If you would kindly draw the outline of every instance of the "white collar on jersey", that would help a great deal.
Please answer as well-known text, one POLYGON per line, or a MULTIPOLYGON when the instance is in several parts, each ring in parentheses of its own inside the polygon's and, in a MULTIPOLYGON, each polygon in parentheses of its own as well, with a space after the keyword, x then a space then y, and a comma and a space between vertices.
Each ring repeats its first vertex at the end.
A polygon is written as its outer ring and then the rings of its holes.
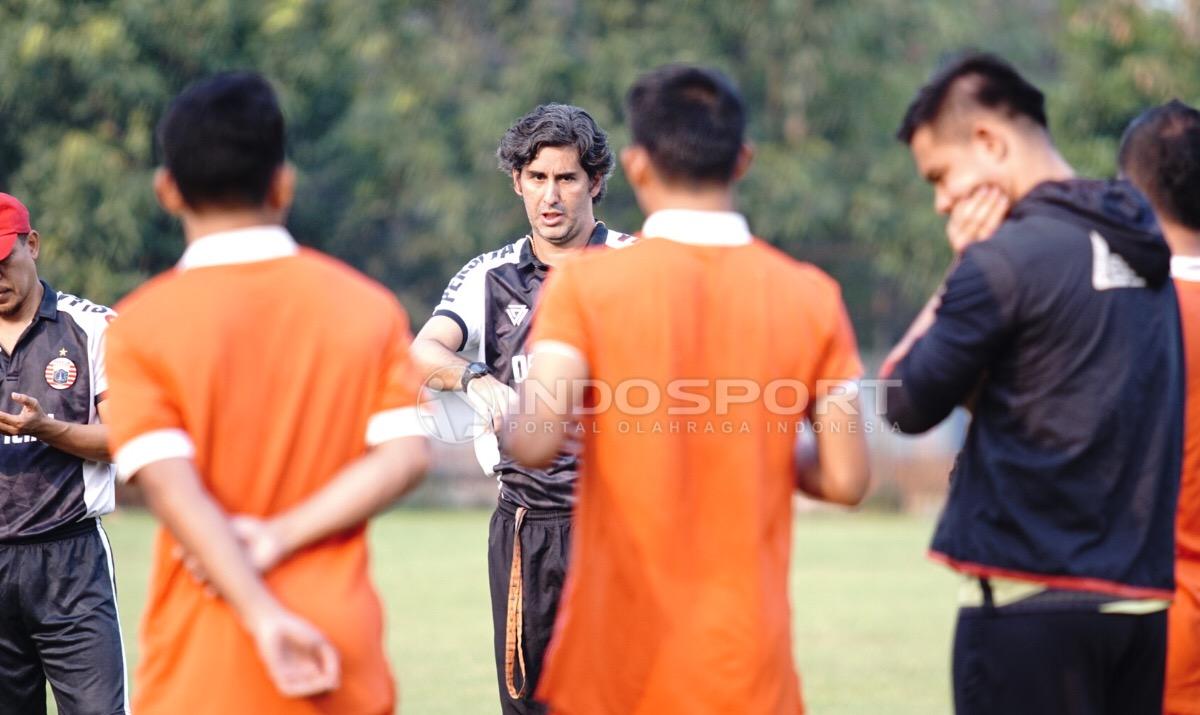
POLYGON ((1200 256, 1190 256, 1176 255, 1171 257, 1171 277, 1181 280, 1192 282, 1200 282, 1200 256))
POLYGON ((176 266, 182 270, 216 266, 251 263, 295 255, 299 250, 296 242, 284 227, 276 225, 265 225, 215 233, 203 236, 189 244, 176 266))
POLYGON ((655 212, 646 219, 642 229, 642 237, 647 238, 659 237, 686 244, 705 246, 737 246, 749 244, 752 239, 746 219, 739 213, 733 212, 668 209, 655 212))

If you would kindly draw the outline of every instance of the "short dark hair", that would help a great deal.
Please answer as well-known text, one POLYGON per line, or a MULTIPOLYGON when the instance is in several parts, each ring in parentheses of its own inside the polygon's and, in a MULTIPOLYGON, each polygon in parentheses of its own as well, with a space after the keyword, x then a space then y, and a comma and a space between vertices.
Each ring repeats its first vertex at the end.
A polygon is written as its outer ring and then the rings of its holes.
POLYGON ((219 74, 191 85, 172 101, 158 126, 157 135, 164 162, 189 207, 257 207, 265 202, 273 177, 283 163, 285 154, 285 124, 276 96, 270 85, 261 75, 251 72, 230 72, 219 74))
POLYGON ((1163 217, 1194 230, 1200 230, 1200 112, 1178 100, 1173 100, 1167 104, 1148 110, 1135 119, 1125 131, 1118 154, 1120 170, 1150 201, 1155 211, 1163 217))
POLYGON ((600 183, 600 188, 592 203, 598 203, 606 193, 607 181, 613 170, 614 160, 606 135, 589 113, 577 106, 554 103, 539 106, 515 122, 504 135, 496 152, 500 170, 509 175, 519 172, 534 159, 543 147, 575 147, 578 152, 581 166, 591 181, 600 183))
POLYGON ((626 96, 626 112, 633 143, 646 149, 656 169, 669 179, 700 183, 727 183, 732 181, 744 143, 747 119, 744 102, 733 82, 718 70, 684 65, 667 65, 645 74, 635 82, 626 96))
POLYGON ((965 100, 987 109, 1000 112, 1011 118, 1024 117, 1044 129, 1048 126, 1043 93, 1027 80, 1006 61, 990 53, 966 52, 957 55, 935 72, 926 84, 920 88, 907 109, 896 136, 903 143, 910 144, 915 133, 920 127, 938 121, 949 105, 949 100, 955 89, 962 86, 966 93, 965 100))

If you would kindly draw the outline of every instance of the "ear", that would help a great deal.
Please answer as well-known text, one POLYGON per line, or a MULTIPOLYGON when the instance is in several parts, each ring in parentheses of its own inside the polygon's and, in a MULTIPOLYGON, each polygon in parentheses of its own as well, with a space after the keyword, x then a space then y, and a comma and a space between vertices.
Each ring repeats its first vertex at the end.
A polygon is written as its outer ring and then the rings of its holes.
POLYGON ((290 207, 294 199, 296 176, 294 167, 290 163, 286 162, 278 168, 272 179, 266 199, 268 205, 271 209, 286 212, 290 207))
POLYGON ((975 123, 972 129, 971 140, 974 147, 985 156, 995 163, 1002 163, 1007 157, 1010 151, 1009 140, 1009 134, 993 122, 985 120, 980 120, 975 123))
POLYGON ((590 187, 590 195, 593 200, 598 196, 603 185, 603 179, 601 175, 597 175, 596 177, 589 177, 590 187))
POLYGON ((153 184, 156 197, 161 207, 169 214, 173 216, 179 216, 187 209, 186 204, 173 177, 165 167, 160 167, 154 172, 153 184))
POLYGON ((635 189, 645 186, 650 176, 651 167, 649 155, 645 148, 637 144, 624 147, 620 153, 620 161, 627 180, 631 187, 635 189))
POLYGON ((27 249, 34 260, 38 258, 40 251, 40 236, 36 230, 31 230, 27 236, 25 244, 27 249))
POLYGON ((521 188, 519 179, 520 177, 520 170, 514 170, 511 172, 512 178, 512 183, 514 192, 519 196, 523 197, 523 193, 521 188))
POLYGON ((732 178, 734 182, 739 181, 748 171, 753 161, 755 150, 753 145, 749 143, 744 143, 739 151, 732 178))

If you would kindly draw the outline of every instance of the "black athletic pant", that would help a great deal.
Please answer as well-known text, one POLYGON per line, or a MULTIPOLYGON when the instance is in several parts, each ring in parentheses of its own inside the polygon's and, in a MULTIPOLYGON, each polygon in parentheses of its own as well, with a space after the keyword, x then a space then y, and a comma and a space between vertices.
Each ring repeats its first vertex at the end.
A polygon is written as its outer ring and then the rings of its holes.
POLYGON ((124 655, 117 615, 111 554, 98 520, 91 519, 56 530, 46 538, 0 544, 0 715, 43 715, 46 711, 45 682, 49 680, 61 715, 114 715, 126 713, 124 655))
POLYGON ((1057 592, 1050 592, 1033 603, 1023 605, 968 607, 960 608, 954 643, 953 660, 953 688, 957 715, 1159 715, 1162 711, 1166 650, 1166 610, 1144 615, 1102 613, 1094 606, 1084 609, 1073 603, 1067 609, 1051 604, 1057 592))
POLYGON ((548 711, 545 706, 533 700, 546 648, 551 637, 566 572, 570 534, 570 510, 522 511, 519 533, 521 552, 519 582, 514 582, 512 557, 517 524, 517 507, 501 498, 490 522, 488 550, 489 577, 493 616, 495 655, 502 713, 506 715, 542 715, 548 711), (518 693, 524 688, 523 697, 515 698, 510 695, 507 673, 512 668, 511 684, 518 693), (516 608, 518 593, 523 604, 518 622, 516 608), (509 645, 514 646, 512 656, 508 657, 509 645), (524 656, 524 673, 521 667, 521 652, 524 656), (510 597, 515 604, 510 614, 510 597))

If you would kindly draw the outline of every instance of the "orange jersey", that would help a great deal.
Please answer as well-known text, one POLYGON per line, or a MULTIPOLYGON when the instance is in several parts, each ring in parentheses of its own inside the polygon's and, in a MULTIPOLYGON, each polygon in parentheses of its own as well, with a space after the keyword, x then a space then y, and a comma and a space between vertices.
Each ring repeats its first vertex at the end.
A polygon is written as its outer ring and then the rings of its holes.
POLYGON ((562 713, 798 713, 803 708, 792 656, 788 586, 797 427, 829 385, 859 378, 861 369, 853 335, 836 283, 816 268, 796 261, 752 237, 737 214, 671 211, 653 215, 643 233, 648 239, 621 251, 587 253, 557 268, 543 293, 532 338, 533 352, 569 351, 585 360, 592 381, 591 412, 579 425, 584 445, 569 575, 537 696, 562 713))
MULTIPOLYGON (((192 455, 203 484, 227 513, 267 516, 286 510, 321 489, 340 468, 362 455, 369 445, 420 432, 415 417, 415 383, 407 351, 411 338, 404 311, 389 292, 345 266, 316 252, 298 249, 282 228, 260 228, 205 237, 190 246, 178 269, 154 279, 122 303, 123 313, 108 332, 110 442, 122 478, 159 459, 192 455)), ((173 538, 162 528, 157 534, 150 591, 142 624, 135 710, 143 715, 189 713, 383 714, 394 710, 394 685, 384 652, 382 610, 369 576, 365 527, 304 549, 269 573, 266 584, 282 603, 322 631, 340 651, 342 674, 340 689, 319 698, 292 701, 277 694, 251 640, 226 602, 208 596, 172 554, 173 538)))
POLYGON ((1183 467, 1179 498, 1177 548, 1179 555, 1194 559, 1200 559, 1200 268, 1191 280, 1177 277, 1175 282, 1179 303, 1186 361, 1187 381, 1183 467))
POLYGON ((1167 713, 1200 714, 1200 259, 1175 257, 1172 266, 1179 303, 1187 372, 1183 468, 1180 487, 1177 526, 1176 596, 1169 615, 1167 682, 1165 704, 1167 713))

